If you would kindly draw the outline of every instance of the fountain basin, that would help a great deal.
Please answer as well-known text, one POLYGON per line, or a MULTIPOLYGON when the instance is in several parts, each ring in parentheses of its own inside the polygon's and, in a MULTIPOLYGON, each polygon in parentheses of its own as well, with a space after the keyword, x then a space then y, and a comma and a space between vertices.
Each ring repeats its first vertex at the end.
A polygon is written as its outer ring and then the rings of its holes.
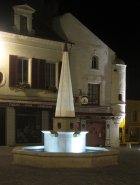
POLYGON ((42 131, 44 134, 44 150, 48 152, 69 152, 76 153, 85 152, 86 138, 87 131, 77 132, 72 132, 74 131, 68 132, 62 132, 42 131))
POLYGON ((44 146, 31 146, 27 147, 15 147, 12 152, 13 154, 14 164, 28 166, 44 168, 90 168, 106 166, 111 165, 117 165, 118 163, 118 154, 119 154, 118 150, 110 149, 99 147, 86 147, 86 151, 85 152, 77 153, 71 153, 51 152, 45 152, 44 150, 44 146))

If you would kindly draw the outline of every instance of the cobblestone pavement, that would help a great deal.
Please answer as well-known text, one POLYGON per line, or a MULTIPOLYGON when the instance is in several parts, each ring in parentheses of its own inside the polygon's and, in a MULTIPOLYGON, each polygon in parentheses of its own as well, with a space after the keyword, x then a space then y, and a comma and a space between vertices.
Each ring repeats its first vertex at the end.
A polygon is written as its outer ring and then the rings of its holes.
POLYGON ((20 166, 13 164, 12 154, 11 152, 13 148, 11 147, 0 147, 0 185, 140 185, 140 150, 138 150, 140 146, 134 146, 130 149, 125 146, 121 147, 120 146, 119 164, 114 166, 110 166, 97 168, 93 169, 43 169, 30 167, 26 167, 20 166))

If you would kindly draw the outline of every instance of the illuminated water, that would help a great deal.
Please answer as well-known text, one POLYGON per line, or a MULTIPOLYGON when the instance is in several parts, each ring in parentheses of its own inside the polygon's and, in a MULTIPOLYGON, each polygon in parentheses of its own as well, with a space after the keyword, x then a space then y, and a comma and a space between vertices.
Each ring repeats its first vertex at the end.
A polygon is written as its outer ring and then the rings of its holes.
MULTIPOLYGON (((88 146, 84 149, 86 149, 84 153, 95 152, 105 152, 109 151, 109 149, 102 147, 88 147, 88 146)), ((29 151, 40 152, 46 152, 48 151, 44 150, 44 146, 25 146, 27 147, 23 147, 23 150, 29 151)), ((77 152, 72 152, 75 153, 79 153, 77 152)), ((53 152, 56 153, 58 152, 53 152)))
POLYGON ((76 132, 58 132, 42 131, 44 134, 44 146, 27 146, 22 148, 23 150, 36 152, 57 153, 80 153, 88 153, 92 152, 92 153, 96 152, 100 153, 110 151, 106 148, 102 147, 94 147, 86 146, 86 131, 81 132, 77 134, 74 133, 76 132))

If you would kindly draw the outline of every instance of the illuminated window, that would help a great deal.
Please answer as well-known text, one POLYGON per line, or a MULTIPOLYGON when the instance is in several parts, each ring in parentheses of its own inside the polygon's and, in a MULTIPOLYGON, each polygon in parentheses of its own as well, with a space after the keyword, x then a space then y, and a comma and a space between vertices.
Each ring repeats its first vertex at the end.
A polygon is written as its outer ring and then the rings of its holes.
POLYGON ((98 69, 99 68, 99 64, 98 57, 97 56, 93 56, 92 59, 92 69, 98 69))

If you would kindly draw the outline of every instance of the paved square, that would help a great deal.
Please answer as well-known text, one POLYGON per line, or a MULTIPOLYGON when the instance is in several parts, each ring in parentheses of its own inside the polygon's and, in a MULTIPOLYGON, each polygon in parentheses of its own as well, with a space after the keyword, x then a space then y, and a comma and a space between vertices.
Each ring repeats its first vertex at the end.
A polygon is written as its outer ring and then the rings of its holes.
POLYGON ((14 148, 10 147, 0 147, 0 185, 140 185, 140 150, 138 150, 140 146, 134 146, 133 145, 131 149, 124 146, 120 148, 119 165, 105 167, 93 169, 47 169, 28 167, 18 166, 13 164, 13 160, 11 151, 14 148))

